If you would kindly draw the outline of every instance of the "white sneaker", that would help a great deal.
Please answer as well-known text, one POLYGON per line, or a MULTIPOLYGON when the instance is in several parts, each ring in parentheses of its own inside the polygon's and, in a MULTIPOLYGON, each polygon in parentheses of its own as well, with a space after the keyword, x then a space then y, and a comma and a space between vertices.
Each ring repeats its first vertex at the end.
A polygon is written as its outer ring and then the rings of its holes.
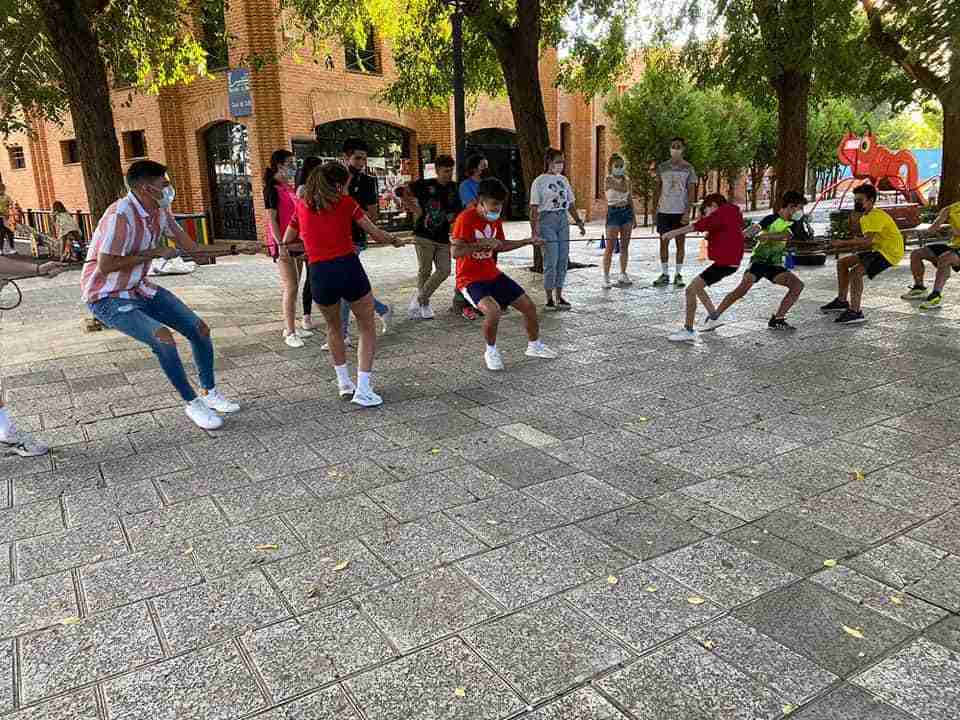
POLYGON ((408 317, 413 320, 422 319, 420 302, 417 294, 414 294, 408 306, 408 317))
POLYGON ((14 454, 23 457, 36 457, 44 455, 49 452, 49 448, 26 433, 17 431, 15 427, 11 423, 6 432, 0 433, 0 450, 2 450, 2 454, 14 454))
POLYGON ((206 430, 216 430, 223 426, 223 419, 211 409, 206 404, 200 396, 185 406, 185 414, 199 427, 206 430))
POLYGON ((697 339, 698 333, 694 330, 688 330, 682 327, 679 331, 675 332, 668 337, 669 340, 673 342, 693 342, 697 339))
POLYGON ((419 305, 419 310, 421 318, 427 320, 434 319, 435 316, 431 306, 429 304, 419 305))
POLYGON ((284 341, 287 346, 291 348, 300 348, 304 347, 304 343, 302 339, 297 335, 296 331, 292 333, 284 336, 284 341))
POLYGON ((558 357, 558 353, 555 351, 547 347, 540 339, 532 343, 529 343, 525 353, 526 356, 546 359, 554 359, 558 357))
POLYGON ((618 284, 628 286, 633 284, 632 280, 627 273, 620 273, 618 284))
POLYGON ((4 255, 13 255, 17 254, 17 250, 14 248, 4 248, 3 251, 2 251, 4 255))
MULTIPOLYGON (((348 349, 352 347, 351 341, 348 335, 344 340, 345 349, 348 349)), ((321 350, 329 352, 330 348, 329 349, 329 344, 330 343, 326 342, 321 346, 321 350)))
POLYGON ((393 316, 393 310, 392 305, 387 305, 387 310, 385 314, 378 316, 381 323, 382 333, 380 334, 387 334, 391 325, 393 316))
POLYGON ((233 413, 240 410, 240 405, 236 403, 227 400, 218 389, 214 388, 208 391, 206 395, 202 395, 201 398, 209 409, 221 413, 233 413))
POLYGON ((352 380, 347 380, 346 383, 340 383, 338 380, 338 393, 341 398, 353 395, 356 391, 356 387, 352 380))
POLYGON ((382 398, 371 389, 360 390, 358 387, 355 391, 351 401, 353 403, 365 407, 373 407, 381 405, 383 402, 382 398))
POLYGON ((609 275, 604 275, 603 280, 603 287, 606 288, 611 288, 615 285, 614 284, 611 280, 609 275))
POLYGON ((504 369, 504 365, 502 357, 497 348, 487 348, 484 354, 485 363, 487 368, 492 371, 499 371, 504 369))
POLYGON ((714 319, 709 317, 702 323, 701 332, 709 332, 713 331, 722 326, 726 323, 719 318, 714 319))
POLYGON ((294 331, 294 333, 297 337, 301 339, 305 339, 313 336, 314 332, 310 330, 303 328, 299 328, 294 331))

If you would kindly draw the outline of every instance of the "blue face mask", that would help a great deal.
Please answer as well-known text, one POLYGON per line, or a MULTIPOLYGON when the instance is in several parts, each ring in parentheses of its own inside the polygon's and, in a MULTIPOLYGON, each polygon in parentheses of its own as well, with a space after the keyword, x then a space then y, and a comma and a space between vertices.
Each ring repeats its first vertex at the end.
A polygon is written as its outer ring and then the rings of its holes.
POLYGON ((493 212, 485 210, 483 210, 483 214, 486 220, 491 222, 495 221, 499 219, 501 215, 501 211, 497 211, 493 212))

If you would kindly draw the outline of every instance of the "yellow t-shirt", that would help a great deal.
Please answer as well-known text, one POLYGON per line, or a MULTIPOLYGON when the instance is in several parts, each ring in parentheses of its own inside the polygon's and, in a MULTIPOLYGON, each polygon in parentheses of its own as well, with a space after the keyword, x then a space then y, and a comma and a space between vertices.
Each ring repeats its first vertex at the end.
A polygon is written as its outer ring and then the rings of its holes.
POLYGON ((860 218, 860 227, 864 235, 874 234, 872 249, 878 252, 893 266, 897 265, 904 255, 904 240, 900 230, 891 216, 878 208, 874 208, 860 218))
POLYGON ((953 247, 960 248, 960 202, 957 202, 947 207, 948 213, 948 222, 954 233, 949 244, 953 247))

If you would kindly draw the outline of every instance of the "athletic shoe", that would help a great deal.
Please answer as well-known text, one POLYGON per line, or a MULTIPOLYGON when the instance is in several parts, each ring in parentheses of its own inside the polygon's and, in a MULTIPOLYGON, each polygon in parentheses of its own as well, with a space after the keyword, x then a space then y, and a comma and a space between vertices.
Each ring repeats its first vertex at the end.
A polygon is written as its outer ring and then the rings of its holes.
POLYGON ((722 327, 726 323, 718 318, 720 317, 714 318, 708 316, 700 329, 701 332, 708 332, 715 331, 718 327, 722 327))
POLYGON ((657 287, 664 286, 668 285, 670 279, 668 273, 662 273, 658 278, 653 281, 653 286, 657 287))
POLYGON ((305 339, 313 336, 314 332, 305 328, 295 329, 295 335, 301 339, 305 339))
POLYGON ((378 316, 381 324, 381 334, 385 335, 389 330, 393 316, 393 309, 392 305, 387 305, 387 309, 384 314, 378 316))
POLYGON ((844 312, 849 310, 849 304, 847 301, 836 298, 834 300, 820 307, 821 312, 827 313, 834 312, 844 312))
POLYGON ((341 398, 354 395, 356 391, 356 387, 352 380, 348 379, 346 383, 340 383, 338 380, 338 393, 341 398))
POLYGON ((922 310, 926 310, 939 309, 942 305, 942 294, 937 292, 932 292, 918 307, 922 310))
POLYGON ((927 289, 922 285, 914 285, 905 293, 901 295, 901 299, 907 300, 924 299, 927 295, 927 289))
POLYGON ((354 393, 351 402, 363 407, 373 407, 382 405, 383 401, 382 398, 371 389, 361 390, 357 388, 354 393))
POLYGON ((860 324, 865 322, 865 318, 862 312, 856 312, 848 309, 835 319, 835 323, 845 324, 860 324))
POLYGON ((693 342, 698 338, 698 333, 694 330, 689 330, 685 328, 682 328, 675 332, 668 337, 668 340, 675 342, 693 342))
POLYGON ((240 410, 240 405, 236 403, 227 400, 218 389, 215 388, 208 391, 207 394, 201 397, 204 402, 210 409, 220 413, 233 413, 240 410))
POLYGON ((16 255, 18 251, 14 248, 6 248, 2 251, 4 255, 16 255))
POLYGON ((674 278, 674 283, 675 287, 685 287, 685 282, 682 275, 679 273, 677 273, 674 278))
POLYGON ((558 357, 557 352, 547 347, 541 340, 538 340, 533 343, 529 343, 525 352, 525 356, 546 359, 554 359, 558 357))
POLYGON ((484 354, 484 360, 487 368, 492 371, 499 371, 504 369, 504 365, 502 357, 498 350, 495 348, 487 348, 484 354))
POLYGON ((408 305, 408 317, 413 320, 421 319, 421 307, 418 296, 415 294, 411 299, 408 305))
MULTIPOLYGON (((344 340, 345 349, 348 349, 352 347, 351 339, 348 335, 344 340)), ((328 341, 321 346, 321 350, 329 352, 330 350, 328 341)))
POLYGON ((606 288, 610 288, 614 286, 614 284, 611 280, 609 275, 604 275, 603 278, 603 287, 606 288))
POLYGON ((463 318, 471 321, 476 320, 481 316, 474 308, 467 306, 462 310, 461 315, 463 318))
POLYGON ((768 322, 768 328, 775 330, 791 330, 795 329, 793 326, 786 322, 784 318, 778 318, 773 315, 768 322))
POLYGON ((633 284, 632 280, 627 273, 621 273, 619 277, 618 284, 621 285, 628 286, 633 284))
POLYGON ((557 306, 552 299, 546 302, 544 307, 545 311, 553 311, 557 310, 557 306))
POLYGON ((295 333, 288 334, 284 336, 284 341, 287 346, 291 348, 300 348, 304 347, 304 343, 302 339, 295 333))
POLYGON ((185 406, 185 414, 199 427, 206 430, 216 430, 223 426, 223 419, 209 407, 207 405, 202 398, 198 397, 185 406))
POLYGON ((435 315, 432 307, 428 304, 424 304, 419 306, 419 310, 421 318, 426 320, 430 320, 434 319, 435 315))
POLYGON ((5 433, 0 433, 0 449, 5 454, 12 454, 24 457, 36 457, 45 455, 49 452, 49 448, 26 433, 17 431, 11 424, 5 433))
POLYGON ((561 298, 557 300, 557 308, 562 311, 567 311, 572 309, 571 305, 565 298, 561 298))

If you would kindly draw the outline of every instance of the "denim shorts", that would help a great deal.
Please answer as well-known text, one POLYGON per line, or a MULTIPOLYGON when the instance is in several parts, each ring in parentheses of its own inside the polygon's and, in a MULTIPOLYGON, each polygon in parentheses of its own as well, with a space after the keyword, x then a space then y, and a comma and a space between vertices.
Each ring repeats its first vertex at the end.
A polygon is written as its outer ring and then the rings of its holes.
POLYGON ((606 227, 613 227, 618 228, 627 225, 631 225, 635 223, 635 218, 632 206, 631 205, 616 207, 608 207, 606 221, 606 227))

